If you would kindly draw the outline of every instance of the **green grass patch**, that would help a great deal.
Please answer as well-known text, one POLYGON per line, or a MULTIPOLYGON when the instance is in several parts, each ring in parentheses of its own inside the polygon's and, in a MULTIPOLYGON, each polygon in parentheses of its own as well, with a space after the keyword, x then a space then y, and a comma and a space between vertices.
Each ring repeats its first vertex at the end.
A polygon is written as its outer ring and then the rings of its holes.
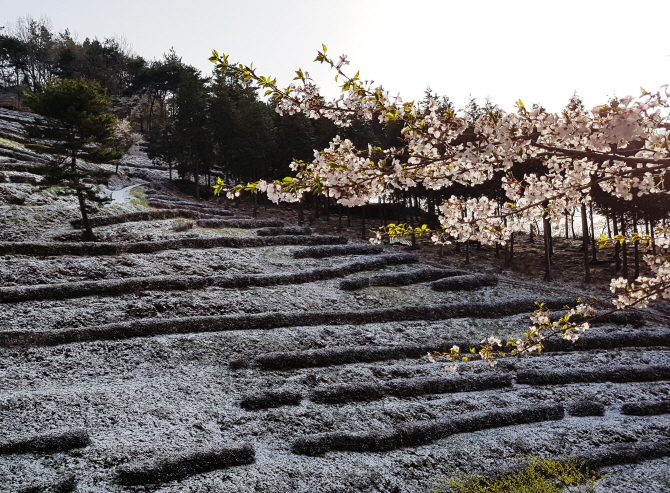
POLYGON ((22 144, 20 143, 6 138, 0 137, 0 144, 6 146, 24 150, 27 148, 22 144))
POLYGON ((573 459, 566 461, 558 461, 530 457, 527 461, 525 468, 518 472, 504 475, 498 478, 488 479, 480 476, 463 474, 443 482, 433 493, 578 493, 589 493, 595 491, 595 484, 605 476, 591 469, 573 459))
POLYGON ((144 192, 141 188, 137 187, 131 190, 130 193, 131 197, 133 197, 130 201, 131 204, 136 205, 148 206, 148 202, 144 192))

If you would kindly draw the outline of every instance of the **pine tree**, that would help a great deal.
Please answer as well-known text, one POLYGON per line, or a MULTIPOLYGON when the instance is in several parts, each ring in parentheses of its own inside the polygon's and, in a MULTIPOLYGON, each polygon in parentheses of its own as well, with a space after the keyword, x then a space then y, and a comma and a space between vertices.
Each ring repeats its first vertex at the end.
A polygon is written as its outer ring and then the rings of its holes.
POLYGON ((116 117, 109 112, 111 101, 99 84, 85 79, 71 80, 52 79, 44 85, 41 92, 33 94, 26 94, 25 104, 42 117, 36 124, 26 125, 26 129, 30 138, 34 141, 39 140, 37 146, 57 157, 51 165, 47 166, 45 178, 42 184, 46 186, 61 186, 66 194, 77 195, 84 229, 83 240, 88 241, 96 241, 87 216, 91 209, 87 202, 101 203, 108 199, 99 196, 95 188, 83 181, 105 181, 112 173, 85 165, 84 159, 91 162, 107 161, 121 156, 110 148, 117 123, 116 117))

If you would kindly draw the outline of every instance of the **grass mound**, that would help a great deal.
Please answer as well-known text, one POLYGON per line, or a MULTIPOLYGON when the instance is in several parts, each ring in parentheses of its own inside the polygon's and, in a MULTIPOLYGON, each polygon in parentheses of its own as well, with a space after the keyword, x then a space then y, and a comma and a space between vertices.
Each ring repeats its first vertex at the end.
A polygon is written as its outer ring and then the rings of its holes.
POLYGON ((265 227, 257 231, 257 236, 268 236, 291 235, 310 235, 315 231, 311 228, 305 227, 265 227))
POLYGON ((568 413, 572 416, 582 417, 593 416, 604 416, 605 412, 605 408, 603 404, 598 402, 590 401, 577 401, 568 405, 567 408, 568 413))
POLYGON ((164 250, 224 248, 250 248, 270 246, 340 245, 347 242, 347 238, 336 236, 286 236, 254 237, 218 237, 180 238, 168 240, 112 243, 108 242, 61 243, 57 244, 41 242, 0 242, 0 255, 55 256, 61 256, 65 255, 80 256, 117 255, 123 253, 152 253, 164 250))
POLYGON ((170 455, 122 466, 117 469, 117 479, 120 484, 128 485, 158 484, 174 480, 182 479, 193 475, 234 466, 252 464, 255 460, 255 452, 252 446, 248 444, 232 447, 214 448, 206 450, 170 455))
POLYGON ((387 396, 402 397, 411 397, 429 394, 439 394, 480 391, 507 387, 511 387, 512 383, 511 375, 488 375, 464 378, 422 377, 395 380, 384 384, 370 383, 336 384, 313 390, 310 398, 316 403, 335 404, 349 402, 379 400, 387 396))
POLYGON ((489 286, 493 286, 498 283, 498 279, 496 276, 485 274, 470 274, 468 275, 458 275, 451 277, 447 277, 434 282, 431 285, 432 289, 438 291, 450 291, 473 290, 482 287, 489 286))
POLYGON ((66 430, 68 431, 53 432, 37 435, 30 436, 22 439, 0 443, 0 454, 33 453, 58 452, 87 446, 91 442, 88 433, 84 430, 66 430))
POLYGON ((285 390, 262 392, 245 395, 241 400, 240 405, 243 409, 252 410, 264 409, 283 406, 286 405, 299 405, 302 399, 302 395, 299 391, 285 390))
POLYGON ((345 244, 347 245, 325 246, 321 246, 302 249, 294 251, 292 256, 295 258, 323 258, 333 256, 356 255, 366 255, 379 254, 383 252, 382 247, 376 245, 366 244, 345 244))
POLYGON ((416 262, 416 257, 406 254, 392 254, 369 258, 364 258, 332 267, 328 267, 277 274, 248 274, 216 276, 199 276, 169 275, 93 281, 84 281, 24 286, 0 287, 0 303, 27 301, 41 299, 66 299, 97 295, 104 296, 113 296, 142 291, 160 291, 202 289, 212 286, 232 288, 294 284, 311 282, 330 279, 365 270, 379 269, 389 265, 416 262))
POLYGON ((402 286, 436 280, 451 276, 458 276, 464 272, 456 269, 443 269, 428 268, 411 271, 390 273, 364 278, 346 279, 341 281, 340 286, 340 290, 356 290, 371 286, 402 286))
POLYGON ((535 385, 556 385, 578 383, 602 383, 607 382, 620 383, 657 381, 670 379, 670 366, 652 365, 642 366, 619 366, 588 369, 563 369, 547 371, 526 370, 517 373, 517 383, 535 385))
POLYGON ((657 415, 670 413, 670 400, 664 401, 648 401, 625 403, 622 407, 622 413, 626 415, 645 416, 657 415))
MULTIPOLYGON (((89 221, 92 227, 96 227, 133 222, 161 220, 178 218, 193 219, 197 219, 201 217, 200 213, 194 211, 177 209, 170 210, 156 210, 106 216, 97 216, 89 217, 89 221)), ((73 227, 79 229, 83 226, 81 219, 76 219, 69 222, 73 227)))
POLYGON ((228 228, 251 229, 262 228, 280 228, 284 225, 281 221, 267 220, 242 219, 201 219, 196 222, 197 227, 215 229, 228 228))
POLYGON ((443 482, 438 488, 433 490, 434 493, 558 493, 571 491, 589 492, 594 490, 596 482, 604 477, 600 472, 591 470, 588 466, 573 459, 566 461, 559 461, 531 457, 523 470, 492 479, 474 475, 462 475, 443 482))
POLYGON ((55 480, 47 481, 40 481, 36 483, 18 490, 18 493, 68 493, 76 490, 77 486, 77 480, 75 475, 71 474, 55 480))
POLYGON ((317 456, 330 451, 375 452, 387 451, 405 447, 411 447, 429 444, 451 435, 507 426, 563 419, 565 410, 562 405, 538 405, 530 407, 522 407, 470 413, 451 418, 409 423, 399 426, 389 432, 332 432, 300 437, 292 445, 292 452, 300 455, 317 456))

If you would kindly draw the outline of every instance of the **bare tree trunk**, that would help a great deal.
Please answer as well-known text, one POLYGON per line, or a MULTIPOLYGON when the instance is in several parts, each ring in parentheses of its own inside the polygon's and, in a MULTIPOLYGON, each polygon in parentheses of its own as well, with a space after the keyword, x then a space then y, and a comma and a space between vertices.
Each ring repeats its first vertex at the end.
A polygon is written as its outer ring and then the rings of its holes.
POLYGON ((361 206, 361 237, 364 241, 367 238, 366 223, 365 212, 366 206, 365 204, 361 206))
POLYGON ((465 250, 466 254, 465 265, 470 264, 470 260, 469 249, 470 241, 468 238, 465 242, 465 250))
POLYGON ((200 194, 199 187, 200 186, 199 179, 200 178, 199 171, 199 163, 196 155, 194 158, 194 178, 195 186, 194 195, 195 199, 199 199, 200 198, 200 194))
POLYGON ((582 247, 583 252, 584 268, 585 275, 584 282, 587 283, 591 283, 592 281, 590 270, 589 257, 589 247, 588 249, 589 236, 588 223, 586 206, 583 202, 581 209, 582 233, 583 244, 582 247))
MULTIPOLYGON (((86 209, 85 200, 81 188, 77 188, 77 195, 82 215, 82 224, 84 227, 84 232, 82 238, 85 241, 95 241, 97 239, 92 230, 86 209)), ((75 181, 75 186, 78 185, 77 181, 75 181)))
MULTIPOLYGON (((624 278, 628 279, 628 269, 627 246, 627 242, 624 237, 624 241, 622 244, 622 264, 623 271, 622 273, 624 278)), ((622 212, 621 217, 621 233, 625 238, 626 233, 625 220, 625 216, 622 212)))
MULTIPOLYGON (((88 216, 85 200, 82 189, 80 185, 78 177, 73 178, 74 189, 75 188, 82 216, 82 224, 84 228, 84 232, 81 238, 85 241, 96 241, 96 238, 92 230, 88 216)), ((76 173, 77 167, 77 152, 73 151, 71 158, 71 169, 73 173, 76 173)))
POLYGON ((551 256, 550 251, 551 247, 550 242, 550 221, 548 213, 545 210, 543 218, 544 247, 545 272, 544 281, 547 282, 551 282, 551 256))
POLYGON ((612 238, 612 234, 610 226, 610 219, 609 214, 605 214, 606 222, 607 224, 608 238, 612 238))
POLYGON ((591 239, 592 261, 597 263, 597 253, 595 237, 595 225, 593 217, 593 202, 590 202, 590 210, 591 232, 591 239))
POLYGON ((337 232, 340 233, 341 233, 342 229, 342 213, 341 208, 342 208, 341 204, 338 204, 338 221, 337 232))
POLYGON ((650 218, 650 234, 652 247, 652 251, 653 255, 657 255, 656 254, 655 233, 654 229, 655 225, 654 220, 650 218))
MULTIPOLYGON (((640 274, 639 253, 639 242, 637 239, 634 243, 634 262, 635 270, 634 279, 638 278, 640 274)), ((633 228, 634 233, 638 233, 638 219, 637 212, 635 209, 634 216, 634 230, 633 228)))
MULTIPOLYGON (((614 253, 616 265, 616 271, 619 271, 621 268, 621 257, 620 253, 621 249, 621 245, 619 241, 615 239, 615 253, 614 253)), ((614 237, 618 236, 618 227, 616 215, 614 211, 612 214, 612 222, 614 237)))

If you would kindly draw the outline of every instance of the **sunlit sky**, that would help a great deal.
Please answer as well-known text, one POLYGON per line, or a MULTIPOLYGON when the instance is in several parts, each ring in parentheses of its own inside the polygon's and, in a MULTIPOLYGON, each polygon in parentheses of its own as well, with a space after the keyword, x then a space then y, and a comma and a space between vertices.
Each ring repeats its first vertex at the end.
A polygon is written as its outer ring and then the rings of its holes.
POLYGON ((606 102, 608 96, 638 95, 641 87, 653 91, 670 81, 670 45, 667 34, 667 1, 548 1, 330 0, 218 0, 2 0, 0 26, 25 15, 50 17, 56 32, 68 28, 80 38, 123 36, 132 44, 133 51, 148 59, 159 58, 172 47, 183 60, 209 74, 213 66, 207 59, 213 49, 230 55, 230 61, 253 62, 260 74, 276 76, 280 84, 287 85, 298 68, 308 71, 326 96, 334 97, 339 93, 331 73, 312 61, 323 42, 333 56, 347 53, 352 74, 359 70, 363 79, 371 79, 405 100, 421 99, 427 86, 442 95, 448 95, 460 109, 466 105, 470 94, 482 102, 487 96, 508 111, 519 98, 527 105, 538 102, 551 111, 561 111, 575 90, 589 107, 606 102))

